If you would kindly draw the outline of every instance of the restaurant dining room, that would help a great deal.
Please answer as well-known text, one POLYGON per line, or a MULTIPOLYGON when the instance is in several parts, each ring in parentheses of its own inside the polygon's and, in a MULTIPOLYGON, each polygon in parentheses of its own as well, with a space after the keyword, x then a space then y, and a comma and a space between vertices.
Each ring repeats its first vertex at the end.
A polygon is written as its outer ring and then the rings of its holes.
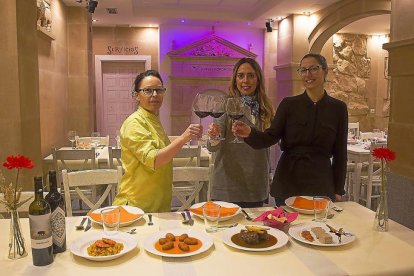
POLYGON ((95 273, 106 275, 138 273, 142 275, 414 275, 414 114, 412 89, 414 85, 414 1, 394 0, 83 0, 6 0, 1 2, 0 47, 0 144, 0 266, 6 275, 88 275, 95 273))

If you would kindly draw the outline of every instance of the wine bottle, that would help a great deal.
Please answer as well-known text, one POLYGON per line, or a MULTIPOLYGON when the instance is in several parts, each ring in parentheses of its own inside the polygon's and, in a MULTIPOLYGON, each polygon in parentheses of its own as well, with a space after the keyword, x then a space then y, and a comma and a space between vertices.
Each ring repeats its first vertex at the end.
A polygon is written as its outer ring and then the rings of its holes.
POLYGON ((35 197, 34 201, 30 204, 29 209, 29 218, 31 242, 33 262, 34 266, 44 266, 49 264, 53 262, 52 229, 50 221, 51 217, 51 210, 50 206, 47 201, 43 199, 43 188, 42 177, 34 177, 35 197))
POLYGON ((64 252, 66 249, 66 236, 65 213, 65 204, 63 196, 58 192, 57 186, 56 171, 49 171, 49 178, 50 190, 45 199, 49 204, 51 208, 51 221, 53 244, 53 254, 64 252))

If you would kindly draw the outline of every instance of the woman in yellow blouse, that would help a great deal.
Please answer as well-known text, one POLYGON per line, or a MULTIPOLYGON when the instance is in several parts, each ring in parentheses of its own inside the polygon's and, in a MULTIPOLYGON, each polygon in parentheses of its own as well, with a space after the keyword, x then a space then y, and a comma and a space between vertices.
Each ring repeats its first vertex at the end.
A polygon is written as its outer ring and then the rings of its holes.
POLYGON ((138 103, 138 109, 125 120, 120 129, 120 139, 122 155, 122 163, 125 172, 119 186, 119 192, 114 200, 114 205, 129 205, 138 207, 147 212, 166 212, 170 211, 172 192, 172 159, 186 143, 193 139, 197 139, 201 137, 202 131, 202 126, 198 124, 192 124, 176 139, 171 144, 159 118, 159 111, 161 107, 166 90, 163 86, 163 82, 159 73, 154 70, 149 70, 138 75, 135 80, 133 94, 136 98, 138 103))

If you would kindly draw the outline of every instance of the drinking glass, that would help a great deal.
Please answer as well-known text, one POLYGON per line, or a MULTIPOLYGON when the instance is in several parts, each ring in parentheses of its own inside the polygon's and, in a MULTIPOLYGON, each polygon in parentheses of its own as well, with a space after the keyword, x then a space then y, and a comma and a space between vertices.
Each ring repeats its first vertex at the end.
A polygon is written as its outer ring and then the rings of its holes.
MULTIPOLYGON (((229 98, 227 99, 226 110, 227 114, 232 120, 232 124, 236 121, 240 119, 244 116, 244 102, 242 98, 240 97, 232 97, 234 98, 229 98)), ((237 136, 235 134, 235 138, 234 140, 229 142, 230 143, 243 143, 243 141, 239 140, 237 136)))
POLYGON ((120 131, 118 130, 117 129, 115 138, 116 142, 116 147, 119 148, 120 148, 120 131))
POLYGON ((77 133, 76 131, 72 130, 71 129, 68 133, 68 139, 71 143, 72 147, 72 149, 75 149, 75 145, 74 143, 76 139, 77 133))
POLYGON ((116 234, 119 230, 120 220, 120 211, 119 207, 115 207, 111 208, 106 208, 101 211, 101 217, 103 226, 104 234, 108 236, 116 234))
MULTIPOLYGON (((219 118, 225 113, 226 109, 226 98, 222 96, 213 96, 211 97, 212 107, 212 111, 210 116, 214 118, 219 118)), ((218 136, 219 137, 211 138, 209 139, 213 140, 225 140, 225 138, 218 136)))
POLYGON ((328 219, 327 218, 330 208, 331 200, 329 197, 323 196, 314 196, 313 198, 314 212, 314 217, 313 221, 320 222, 324 222, 328 219))
MULTIPOLYGON (((198 93, 195 98, 192 104, 192 108, 195 115, 199 117, 199 123, 201 126, 201 119, 206 117, 209 116, 212 112, 211 100, 211 96, 206 94, 202 94, 198 93)), ((204 136, 203 134, 201 141, 205 141, 204 136)))
POLYGON ((205 204, 203 207, 203 216, 205 225, 205 229, 207 233, 211 233, 219 231, 218 230, 218 224, 220 219, 221 213, 221 206, 217 204, 213 203, 215 204, 205 204))
POLYGON ((373 139, 376 141, 383 136, 380 130, 378 129, 373 129, 373 139))

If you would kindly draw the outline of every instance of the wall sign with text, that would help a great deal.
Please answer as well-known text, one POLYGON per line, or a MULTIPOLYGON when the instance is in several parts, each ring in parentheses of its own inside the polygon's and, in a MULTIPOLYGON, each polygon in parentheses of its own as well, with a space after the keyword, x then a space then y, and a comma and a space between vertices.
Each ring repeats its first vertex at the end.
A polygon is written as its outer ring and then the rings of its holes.
POLYGON ((137 55, 138 53, 138 46, 130 46, 132 47, 126 46, 109 46, 111 45, 107 46, 107 54, 111 55, 115 54, 116 55, 123 55, 121 54, 128 55, 137 55))

